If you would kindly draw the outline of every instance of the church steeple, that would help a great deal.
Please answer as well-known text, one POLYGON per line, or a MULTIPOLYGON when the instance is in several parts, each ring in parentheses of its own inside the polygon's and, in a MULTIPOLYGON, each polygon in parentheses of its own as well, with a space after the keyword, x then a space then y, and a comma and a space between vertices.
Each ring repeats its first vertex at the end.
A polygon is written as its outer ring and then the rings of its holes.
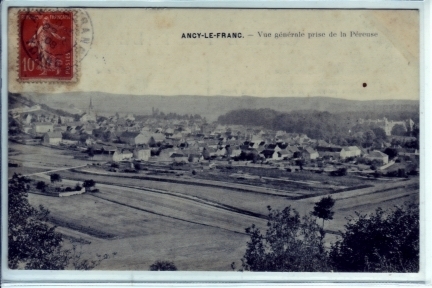
POLYGON ((90 99, 89 110, 92 111, 93 109, 92 100, 91 96, 90 99))

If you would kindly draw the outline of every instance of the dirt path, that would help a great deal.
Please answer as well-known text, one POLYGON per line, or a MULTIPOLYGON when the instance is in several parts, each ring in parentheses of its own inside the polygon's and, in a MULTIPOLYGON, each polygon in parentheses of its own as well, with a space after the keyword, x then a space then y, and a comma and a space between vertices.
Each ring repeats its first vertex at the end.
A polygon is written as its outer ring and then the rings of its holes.
MULTIPOLYGON (((383 183, 378 183, 374 185, 374 187, 353 190, 337 193, 332 194, 332 198, 338 200, 361 196, 376 193, 382 192, 393 189, 402 188, 410 188, 414 187, 419 184, 419 178, 414 178, 404 181, 395 182, 387 183, 389 182, 383 183)), ((316 197, 306 198, 297 201, 312 203, 319 201, 323 196, 317 196, 316 197)))
MULTIPOLYGON (((73 169, 82 168, 87 166, 87 164, 84 165, 76 166, 73 167, 59 168, 47 171, 40 172, 28 174, 22 176, 26 176, 43 175, 49 173, 55 172, 68 170, 73 169)), ((40 168, 42 167, 37 167, 40 168)))

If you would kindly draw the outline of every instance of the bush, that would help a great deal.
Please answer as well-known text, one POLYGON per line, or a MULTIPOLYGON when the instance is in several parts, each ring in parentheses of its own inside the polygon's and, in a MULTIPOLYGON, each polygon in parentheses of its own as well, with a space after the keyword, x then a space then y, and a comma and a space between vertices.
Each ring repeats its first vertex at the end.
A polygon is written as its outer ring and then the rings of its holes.
POLYGON ((409 175, 414 176, 418 175, 418 171, 415 169, 413 169, 409 171, 408 174, 409 175))
POLYGON ((385 149, 384 152, 384 153, 388 155, 390 160, 391 160, 397 156, 398 155, 398 151, 394 148, 391 148, 389 147, 385 149))
POLYGON ((398 177, 406 177, 407 174, 406 173, 405 169, 401 168, 397 170, 398 174, 398 177))
POLYGON ((387 177, 398 177, 398 171, 396 170, 392 171, 390 171, 385 174, 387 177))
POLYGON ((69 192, 73 191, 71 187, 66 187, 65 190, 65 192, 69 192))
POLYGON ((86 180, 84 181, 82 186, 85 187, 86 191, 87 191, 91 190, 89 189, 95 186, 96 184, 96 182, 92 179, 88 179, 90 180, 86 180))
POLYGON ((47 186, 47 184, 43 181, 39 181, 36 183, 36 187, 38 190, 45 191, 45 190, 47 186))
POLYGON ((356 218, 352 218, 345 226, 345 232, 342 233, 342 239, 338 241, 331 247, 330 260, 335 270, 342 272, 419 272, 419 209, 418 205, 410 204, 405 204, 400 207, 396 206, 392 209, 386 210, 379 208, 373 213, 369 215, 362 215, 356 212, 356 218))
POLYGON ((338 170, 334 171, 333 171, 329 174, 332 176, 346 176, 347 174, 347 169, 345 168, 339 168, 338 170))
POLYGON ((61 175, 60 175, 56 173, 50 175, 50 179, 51 183, 60 182, 62 181, 61 175))
POLYGON ((382 174, 380 171, 376 170, 375 171, 373 174, 373 175, 375 178, 379 178, 383 175, 382 174))
POLYGON ((134 168, 137 170, 141 170, 141 166, 140 163, 134 163, 134 168))
POLYGON ((111 163, 111 167, 114 168, 119 168, 119 164, 117 163, 111 163))
POLYGON ((346 163, 350 162, 355 160, 355 158, 353 157, 347 157, 345 160, 346 163))
POLYGON ((177 268, 173 262, 167 261, 163 261, 159 260, 157 261, 151 265, 150 266, 150 271, 177 271, 177 268))

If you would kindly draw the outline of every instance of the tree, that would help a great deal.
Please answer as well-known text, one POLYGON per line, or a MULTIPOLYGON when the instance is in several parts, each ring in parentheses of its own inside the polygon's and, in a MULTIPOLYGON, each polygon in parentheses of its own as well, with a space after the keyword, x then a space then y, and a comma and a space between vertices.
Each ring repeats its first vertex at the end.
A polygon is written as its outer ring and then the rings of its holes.
POLYGON ((397 149, 388 147, 388 149, 387 147, 384 151, 384 153, 388 155, 390 160, 394 158, 398 155, 398 153, 397 149))
POLYGON ((295 164, 299 166, 300 170, 303 170, 303 165, 305 164, 305 160, 303 159, 297 159, 295 162, 295 164))
POLYGON ((379 127, 375 127, 371 129, 374 133, 377 139, 386 140, 387 140, 387 136, 385 130, 383 128, 379 127))
POLYGON ((94 158, 94 151, 93 147, 89 147, 87 150, 87 152, 88 156, 92 158, 93 156, 94 158))
POLYGON ((44 192, 47 186, 47 185, 44 181, 40 181, 36 183, 36 188, 44 192))
POLYGON ((153 136, 151 137, 150 138, 148 143, 149 147, 156 147, 156 145, 157 147, 156 142, 153 136))
POLYGON ((88 179, 90 180, 86 180, 84 181, 82 186, 85 187, 87 193, 90 189, 90 188, 95 186, 96 184, 96 182, 92 179, 88 179))
POLYGON ((8 184, 8 264, 10 269, 16 269, 20 266, 24 266, 27 269, 64 269, 68 262, 68 251, 61 251, 62 238, 61 234, 55 232, 55 227, 49 227, 44 223, 47 219, 49 212, 42 206, 37 209, 33 208, 29 203, 27 198, 30 180, 15 173, 8 184))
POLYGON ((391 135, 402 136, 406 136, 407 132, 406 127, 400 124, 395 124, 392 129, 391 131, 391 135))
POLYGON ((193 162, 194 158, 194 157, 191 153, 188 157, 188 162, 193 162))
POLYGON ((323 239, 326 233, 319 226, 314 219, 307 216, 300 218, 299 213, 288 205, 283 211, 273 210, 268 206, 269 213, 268 217, 267 230, 265 235, 261 234, 260 230, 254 225, 247 228, 246 233, 250 236, 245 254, 241 260, 242 264, 243 270, 258 271, 295 271, 299 272, 326 271, 330 271, 330 267, 327 264, 327 253, 325 252, 323 239))
POLYGON ((328 197, 322 197, 320 201, 315 203, 314 210, 310 214, 319 218, 323 219, 322 229, 324 226, 324 221, 327 220, 331 220, 333 219, 334 211, 332 210, 334 206, 335 202, 335 200, 330 196, 326 196, 328 197))
POLYGON ((111 130, 110 132, 109 130, 104 132, 103 132, 102 136, 103 140, 107 142, 111 140, 112 136, 111 130))
POLYGON ((227 150, 226 155, 228 158, 231 156, 233 150, 231 146, 229 145, 226 146, 226 152, 227 150))
POLYGON ((89 137, 88 134, 81 134, 79 137, 79 142, 83 144, 83 142, 84 144, 89 137))
POLYGON ((205 160, 211 159, 210 158, 210 154, 209 152, 205 147, 202 152, 202 155, 205 160))
POLYGON ((150 266, 150 271, 177 271, 177 268, 173 262, 167 261, 163 261, 159 260, 157 261, 151 265, 150 266))
POLYGON ((343 167, 336 170, 337 171, 333 171, 329 174, 332 176, 346 176, 347 174, 347 168, 343 167))
POLYGON ((62 182, 62 178, 61 175, 60 175, 56 173, 50 175, 50 179, 51 183, 60 182, 62 182))
POLYGON ((141 170, 141 164, 139 163, 134 163, 133 168, 136 170, 141 170))
POLYGON ((342 234, 341 239, 331 246, 330 257, 331 263, 337 271, 346 272, 419 272, 419 210, 418 205, 405 203, 403 206, 396 206, 392 209, 385 210, 378 208, 375 212, 368 215, 362 215, 356 212, 356 218, 352 218, 345 226, 345 230, 342 234))
POLYGON ((76 246, 71 250, 63 249, 63 243, 62 234, 55 232, 56 226, 49 226, 46 224, 50 212, 42 206, 37 209, 31 206, 27 198, 31 180, 18 174, 14 174, 8 183, 8 265, 10 269, 16 269, 20 267, 27 269, 52 270, 63 270, 70 265, 76 269, 92 269, 98 265, 104 260, 110 257, 108 254, 102 255, 96 255, 97 260, 82 259, 82 253, 77 253, 76 246))
POLYGON ((372 145, 373 143, 376 138, 376 137, 375 133, 371 130, 369 130, 364 133, 364 142, 366 146, 367 147, 373 146, 372 145))

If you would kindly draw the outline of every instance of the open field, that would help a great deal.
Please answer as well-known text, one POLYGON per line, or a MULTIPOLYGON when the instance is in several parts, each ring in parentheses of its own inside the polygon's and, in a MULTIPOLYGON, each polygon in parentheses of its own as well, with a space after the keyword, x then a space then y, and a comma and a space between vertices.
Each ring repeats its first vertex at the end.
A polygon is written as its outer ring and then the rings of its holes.
POLYGON ((8 170, 8 176, 11 177, 14 173, 18 173, 24 175, 32 174, 37 173, 49 171, 51 169, 46 168, 28 167, 9 167, 8 170))
MULTIPOLYGON (((88 234, 93 237, 84 237, 93 244, 83 246, 85 250, 94 253, 118 252, 118 257, 109 260, 102 265, 100 269, 147 269, 149 265, 158 259, 167 259, 175 262, 180 269, 207 270, 229 270, 229 262, 238 261, 243 255, 248 237, 240 233, 242 225, 246 227, 253 223, 257 224, 257 218, 246 218, 239 223, 235 221, 226 222, 226 218, 210 217, 211 223, 200 224, 188 222, 192 216, 187 213, 180 213, 187 207, 176 205, 175 207, 165 206, 161 203, 152 206, 148 212, 141 209, 147 194, 138 202, 137 195, 131 195, 120 189, 116 192, 113 188, 112 192, 106 192, 68 197, 64 199, 38 195, 30 195, 30 201, 35 204, 42 204, 50 208, 52 216, 65 222, 76 224, 72 228, 83 231, 83 235, 88 234), (100 235, 94 234, 96 230, 108 234, 112 234, 113 238, 104 238, 100 235), (169 217, 163 216, 172 208, 176 217, 169 217), (238 227, 238 232, 227 230, 226 225, 230 225, 233 230, 238 227), (116 204, 103 198, 116 198, 116 204), (210 257, 211 261, 207 262, 206 257, 210 257), (91 239, 98 237, 97 242, 91 239), (200 260, 204 257, 205 264, 200 260), (226 227, 215 227, 221 225, 226 227)), ((354 216, 355 210, 365 213, 371 212, 378 207, 387 208, 397 204, 401 204, 401 198, 392 198, 393 190, 379 196, 388 198, 384 203, 369 203, 376 202, 374 197, 370 196, 359 201, 358 196, 338 201, 336 207, 335 220, 326 223, 325 229, 336 232, 342 229, 346 222, 345 217, 354 216)), ((310 211, 312 204, 298 201, 292 201, 291 205, 302 213, 310 211)), ((413 190, 404 200, 416 200, 418 191, 413 190)), ((195 214, 199 222, 207 222, 205 215, 195 214)), ((336 239, 334 235, 328 234, 327 240, 333 243, 336 239)), ((240 215, 233 213, 238 220, 242 218, 240 215)), ((105 191, 105 185, 99 188, 105 191)), ((229 214, 229 210, 223 212, 229 214)))
MULTIPOLYGON (((85 167, 86 173, 81 173, 77 170, 61 170, 57 172, 62 176, 64 185, 72 185, 87 179, 94 179, 99 192, 60 198, 34 194, 29 194, 29 200, 32 205, 43 205, 51 211, 50 215, 53 223, 59 226, 58 231, 64 234, 67 239, 83 238, 86 243, 92 243, 82 247, 84 254, 90 258, 97 253, 101 254, 117 252, 117 256, 102 263, 100 269, 147 270, 149 266, 157 260, 172 260, 180 270, 207 270, 228 271, 233 260, 239 265, 245 250, 248 237, 243 230, 252 224, 265 229, 268 204, 278 210, 290 205, 302 214, 310 213, 314 204, 322 197, 310 192, 307 198, 296 200, 290 198, 301 193, 288 193, 284 196, 261 187, 262 193, 248 191, 247 186, 240 183, 234 184, 230 182, 220 186, 199 185, 200 179, 182 176, 179 182, 133 178, 134 174, 127 178, 121 175, 98 175, 88 173, 89 169, 85 167)), ((369 214, 379 207, 386 209, 403 203, 408 200, 418 202, 419 193, 418 176, 405 181, 388 181, 370 180, 364 181, 350 177, 330 177, 314 173, 284 173, 283 178, 294 181, 318 181, 314 184, 319 186, 320 181, 335 181, 324 185, 337 185, 344 187, 368 183, 370 187, 332 194, 336 200, 334 220, 325 222, 327 247, 336 240, 338 231, 343 229, 346 219, 356 211, 369 214)), ((27 164, 56 170, 89 164, 85 161, 73 159, 64 151, 38 146, 14 145, 14 161, 22 160, 27 164), (16 154, 16 150, 20 150, 22 154, 16 154)), ((49 176, 45 174, 31 175, 30 178, 49 182, 49 176)), ((220 177, 219 182, 228 177, 228 172, 220 177)), ((266 177, 282 177, 269 172, 266 177)), ((326 188, 329 193, 335 190, 326 188)), ((36 173, 40 170, 26 171, 36 173)), ((251 169, 250 174, 258 172, 251 169)), ((23 170, 27 167, 17 167, 23 170)))
POLYGON ((88 236, 84 232, 78 235, 72 234, 71 236, 79 236, 91 241, 91 245, 84 245, 83 250, 86 256, 90 258, 96 254, 118 252, 117 256, 102 263, 99 269, 148 270, 149 265, 160 259, 174 261, 178 268, 184 270, 230 270, 230 262, 238 261, 243 255, 247 239, 246 235, 209 226, 199 225, 166 217, 116 204, 90 195, 73 196, 66 199, 30 194, 29 201, 35 205, 42 204, 50 208, 52 217, 73 223, 84 223, 90 227, 96 227, 100 230, 107 231, 117 235, 126 231, 135 235, 127 238, 122 237, 109 240, 88 236))
POLYGON ((144 180, 130 178, 112 177, 99 175, 83 174, 66 171, 61 173, 60 173, 64 178, 78 180, 92 179, 99 183, 104 183, 120 185, 131 187, 150 188, 157 189, 194 196, 203 199, 216 202, 227 205, 236 207, 265 215, 267 214, 267 205, 277 208, 285 207, 291 201, 279 196, 273 196, 264 194, 252 193, 227 189, 211 187, 182 184, 177 183, 173 184, 168 182, 144 180))
POLYGON ((15 150, 13 155, 9 155, 9 160, 22 164, 23 167, 27 167, 43 169, 52 169, 77 166, 84 165, 88 164, 88 161, 74 159, 74 155, 76 152, 51 148, 38 145, 39 146, 16 144, 18 143, 9 142, 9 147, 11 147, 15 150))

